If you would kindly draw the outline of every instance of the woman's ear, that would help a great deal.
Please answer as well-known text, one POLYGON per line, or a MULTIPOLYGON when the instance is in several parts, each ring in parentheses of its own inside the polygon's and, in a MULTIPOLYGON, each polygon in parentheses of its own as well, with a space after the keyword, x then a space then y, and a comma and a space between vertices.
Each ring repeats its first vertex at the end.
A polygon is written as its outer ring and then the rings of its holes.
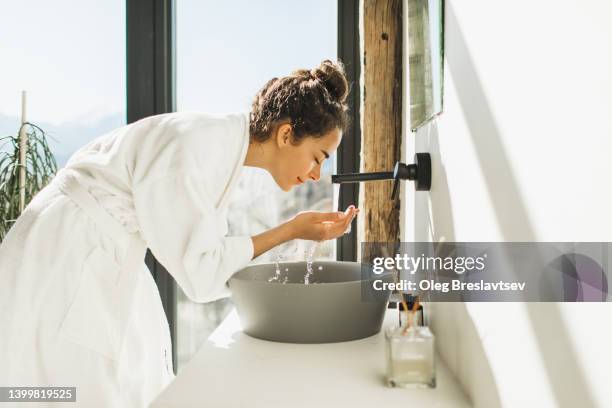
POLYGON ((292 128, 289 123, 285 123, 278 126, 276 134, 276 138, 277 144, 279 148, 285 147, 291 145, 291 132, 292 128))

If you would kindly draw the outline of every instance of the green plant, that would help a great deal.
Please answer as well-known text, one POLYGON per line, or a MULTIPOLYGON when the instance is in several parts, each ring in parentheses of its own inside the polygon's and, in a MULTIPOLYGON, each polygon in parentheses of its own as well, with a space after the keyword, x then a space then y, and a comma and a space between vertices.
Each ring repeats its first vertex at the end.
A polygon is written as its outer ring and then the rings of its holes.
POLYGON ((47 143, 47 135, 40 127, 27 122, 22 124, 16 136, 11 135, 0 138, 0 242, 2 241, 21 212, 20 207, 20 192, 19 177, 22 166, 19 161, 20 153, 19 135, 25 126, 27 136, 27 142, 25 166, 26 171, 24 188, 25 194, 25 206, 29 203, 34 196, 38 192, 53 178, 57 171, 57 163, 47 143))

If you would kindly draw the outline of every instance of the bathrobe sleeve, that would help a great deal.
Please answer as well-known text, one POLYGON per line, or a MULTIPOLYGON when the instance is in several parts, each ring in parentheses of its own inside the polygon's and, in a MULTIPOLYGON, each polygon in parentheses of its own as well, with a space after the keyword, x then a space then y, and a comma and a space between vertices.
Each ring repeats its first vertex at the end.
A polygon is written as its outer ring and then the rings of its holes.
POLYGON ((168 270, 188 297, 195 302, 208 302, 230 295, 226 283, 233 273, 248 265, 253 256, 253 243, 249 236, 225 236, 227 229, 225 211, 217 209, 211 199, 212 195, 207 190, 206 179, 215 176, 198 173, 175 171, 167 175, 143 182, 134 188, 133 193, 135 208, 142 235, 154 257, 168 270))

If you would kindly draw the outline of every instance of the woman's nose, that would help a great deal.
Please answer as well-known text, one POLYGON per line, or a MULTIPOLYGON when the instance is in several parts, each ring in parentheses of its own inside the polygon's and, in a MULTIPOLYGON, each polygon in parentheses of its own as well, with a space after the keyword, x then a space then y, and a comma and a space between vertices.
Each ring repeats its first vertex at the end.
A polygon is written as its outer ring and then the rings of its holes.
POLYGON ((309 174, 310 178, 315 181, 316 181, 320 180, 320 166, 316 166, 309 174))

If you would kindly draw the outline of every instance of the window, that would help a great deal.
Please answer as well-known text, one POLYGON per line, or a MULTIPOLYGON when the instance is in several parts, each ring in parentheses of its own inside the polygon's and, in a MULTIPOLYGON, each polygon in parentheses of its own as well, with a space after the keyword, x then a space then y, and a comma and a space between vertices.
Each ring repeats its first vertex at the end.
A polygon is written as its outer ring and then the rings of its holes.
MULTIPOLYGON (((337 1, 315 0, 307 2, 285 1, 257 1, 239 0, 224 2, 212 0, 177 0, 177 26, 176 31, 177 63, 177 111, 196 110, 214 113, 225 113, 249 110, 252 99, 260 88, 272 77, 285 75, 298 68, 312 68, 327 58, 336 60, 337 51, 337 1)), ((307 210, 333 211, 332 187, 330 182, 307 183, 288 193, 281 191, 267 173, 259 169, 245 168, 230 202, 228 217, 230 235, 252 235, 273 227, 300 211, 307 210)), ((194 354, 198 347, 226 315, 231 307, 230 299, 225 299, 207 304, 197 304, 189 301, 179 288, 177 333, 178 369, 194 354)), ((313 242, 297 241, 283 245, 256 259, 255 263, 273 261, 282 253, 283 260, 304 260, 304 251, 312 249, 313 242)), ((317 246, 315 254, 316 259, 335 259, 335 241, 328 241, 317 246)), ((335 159, 332 155, 322 170, 323 175, 332 173, 335 167, 335 159)))
POLYGON ((63 167, 72 153, 90 140, 124 124, 126 107, 125 99, 125 0, 91 0, 67 1, 22 0, 3 3, 0 19, 0 47, 3 59, 0 84, 0 137, 17 133, 21 122, 21 90, 27 91, 26 120, 38 125, 56 140, 49 140, 51 149, 55 156, 59 167, 63 167))

